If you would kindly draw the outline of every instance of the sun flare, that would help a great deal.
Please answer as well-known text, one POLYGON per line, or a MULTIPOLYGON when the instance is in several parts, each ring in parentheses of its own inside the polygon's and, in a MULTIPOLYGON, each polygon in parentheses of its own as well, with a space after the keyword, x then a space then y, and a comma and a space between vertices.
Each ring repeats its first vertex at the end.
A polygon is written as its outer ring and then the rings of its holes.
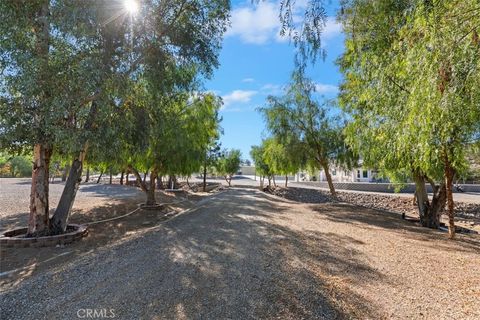
POLYGON ((139 4, 134 0, 125 0, 124 2, 124 6, 127 11, 132 14, 138 12, 139 8, 139 4))

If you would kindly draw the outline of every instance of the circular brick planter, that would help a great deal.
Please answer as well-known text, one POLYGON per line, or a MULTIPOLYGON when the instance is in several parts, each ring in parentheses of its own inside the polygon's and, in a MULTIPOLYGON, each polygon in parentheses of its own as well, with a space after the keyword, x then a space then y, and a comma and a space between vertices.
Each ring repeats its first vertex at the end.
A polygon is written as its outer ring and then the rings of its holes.
POLYGON ((143 203, 139 205, 139 208, 146 210, 159 210, 163 208, 164 208, 164 204, 157 204, 159 203, 152 205, 148 205, 143 203))
POLYGON ((27 228, 19 228, 4 232, 0 237, 0 247, 5 248, 5 247, 14 248, 39 247, 43 247, 60 245, 69 244, 79 240, 87 233, 87 227, 83 225, 69 224, 67 227, 67 233, 58 235, 37 237, 27 238, 23 236, 27 233, 27 228))

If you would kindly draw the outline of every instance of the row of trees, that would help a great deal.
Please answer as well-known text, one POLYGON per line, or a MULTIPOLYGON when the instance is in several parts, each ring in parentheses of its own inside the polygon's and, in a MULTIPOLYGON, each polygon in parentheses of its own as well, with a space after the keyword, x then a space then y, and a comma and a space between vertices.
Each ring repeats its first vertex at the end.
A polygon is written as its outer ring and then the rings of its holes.
MULTIPOLYGON (((213 95, 201 93, 201 80, 209 76, 218 64, 217 56, 229 14, 229 2, 222 0, 181 1, 177 0, 141 1, 137 19, 118 2, 108 0, 66 1, 37 0, 33 1, 12 1, 0 2, 0 67, 2 74, 0 85, 0 147, 12 153, 31 153, 33 157, 32 187, 28 231, 29 236, 64 232, 81 178, 85 160, 92 165, 105 164, 128 167, 132 172, 149 171, 152 178, 162 173, 175 174, 186 174, 200 167, 207 146, 219 136, 218 113, 221 101, 213 95), (49 214, 48 192, 49 186, 49 164, 53 158, 69 159, 70 170, 59 204, 51 218, 49 214)), ((154 185, 140 184, 148 196, 147 202, 153 202, 152 193, 154 185)))
MULTIPOLYGON (((338 102, 349 122, 342 124, 327 115, 332 113, 326 104, 320 105, 310 97, 312 84, 302 76, 309 62, 325 55, 320 36, 326 25, 327 16, 321 2, 308 2, 303 21, 293 21, 292 16, 295 0, 284 0, 280 16, 284 33, 292 34, 297 47, 296 68, 292 83, 283 97, 268 97, 266 108, 261 108, 274 141, 280 142, 287 155, 291 152, 291 141, 300 142, 305 149, 305 161, 325 170, 331 193, 335 194, 329 172, 329 163, 351 164, 353 154, 361 155, 364 165, 377 168, 393 182, 414 181, 421 225, 438 229, 442 212, 446 204, 449 220, 449 235, 452 239, 455 234, 452 188, 454 179, 468 171, 467 159, 478 152, 480 137, 480 8, 476 1, 386 0, 342 0, 337 20, 342 24, 345 35, 345 52, 337 61, 344 76, 338 102), (426 184, 430 184, 433 191, 433 198, 429 200, 426 184)), ((273 142, 267 141, 252 150, 252 155, 264 176, 281 171, 269 160, 267 146, 273 142)))

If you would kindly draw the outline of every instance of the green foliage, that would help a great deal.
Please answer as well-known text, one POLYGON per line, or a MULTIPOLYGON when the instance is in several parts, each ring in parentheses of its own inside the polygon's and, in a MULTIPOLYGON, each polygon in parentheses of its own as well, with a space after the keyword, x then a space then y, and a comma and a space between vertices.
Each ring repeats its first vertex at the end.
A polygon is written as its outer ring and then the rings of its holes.
MULTIPOLYGON (((0 145, 1 149, 30 150, 33 144, 40 142, 54 145, 54 151, 65 155, 77 153, 84 148, 85 141, 93 142, 96 154, 117 149, 116 138, 123 125, 117 118, 134 86, 140 78, 148 79, 148 85, 161 96, 166 92, 188 87, 202 77, 209 77, 218 63, 217 56, 228 19, 229 2, 224 0, 186 2, 178 0, 142 1, 138 17, 131 18, 123 8, 108 0, 30 1, 26 3, 8 0, 0 2, 0 68, 3 73, 0 85, 0 145)), ((102 158, 111 159, 111 155, 105 154, 102 158)))
MULTIPOLYGON (((293 76, 292 83, 288 88, 285 95, 280 97, 268 96, 267 106, 260 109, 266 120, 268 128, 278 143, 291 150, 291 158, 283 162, 290 162, 291 168, 297 168, 306 163, 313 168, 322 168, 332 163, 349 167, 354 164, 356 159, 349 148, 345 144, 343 138, 343 120, 338 116, 330 116, 329 114, 332 110, 332 102, 319 103, 312 97, 316 86, 300 72, 296 72, 293 76), (300 153, 304 158, 298 158, 300 153)), ((270 158, 272 163, 274 157, 273 146, 270 158)))
POLYGON ((32 172, 32 162, 31 158, 28 158, 24 156, 15 156, 10 160, 12 176, 17 177, 27 177, 31 176, 32 172))
POLYGON ((302 149, 303 145, 299 143, 293 143, 291 140, 284 144, 283 144, 278 140, 280 139, 270 138, 263 141, 264 147, 264 155, 265 161, 271 169, 273 173, 283 175, 294 174, 299 171, 302 165, 302 149))
POLYGON ((241 151, 237 149, 232 149, 230 150, 225 150, 222 155, 217 162, 217 169, 220 174, 226 177, 227 180, 231 180, 232 177, 237 173, 240 168, 241 158, 241 151))
POLYGON ((347 129, 348 141, 362 156, 366 164, 378 167, 394 178, 419 171, 438 181, 442 180, 445 166, 451 166, 460 173, 466 170, 466 146, 479 137, 480 129, 480 43, 478 34, 479 16, 468 13, 479 9, 478 5, 471 1, 452 2, 402 1, 385 0, 367 1, 353 0, 344 2, 344 10, 340 17, 346 33, 346 52, 339 61, 345 79, 341 92, 341 105, 350 115, 352 120, 347 129))
POLYGON ((314 61, 320 58, 325 58, 326 52, 322 42, 322 35, 327 26, 328 18, 324 1, 313 1, 285 0, 281 0, 279 16, 282 28, 280 34, 290 38, 297 49, 295 62, 297 67, 301 69, 305 68, 306 64, 309 60, 314 61), (300 14, 299 8, 303 9, 300 14))
POLYGON ((0 153, 0 177, 27 177, 31 176, 32 172, 32 160, 30 156, 20 155, 10 157, 6 154, 0 153))
POLYGON ((255 165, 255 167, 256 173, 262 177, 266 176, 268 177, 273 175, 274 173, 273 171, 267 163, 266 159, 265 158, 265 146, 263 141, 261 146, 252 146, 251 148, 250 155, 252 158, 255 165))
POLYGON ((213 141, 218 138, 220 131, 218 112, 221 106, 221 99, 211 94, 191 94, 180 89, 175 92, 171 91, 160 97, 156 91, 152 92, 149 86, 144 83, 138 86, 126 108, 127 117, 129 126, 119 134, 118 139, 121 143, 116 152, 119 162, 133 166, 142 171, 154 169, 161 175, 174 175, 187 176, 199 171, 205 162, 205 155, 211 146, 213 141))

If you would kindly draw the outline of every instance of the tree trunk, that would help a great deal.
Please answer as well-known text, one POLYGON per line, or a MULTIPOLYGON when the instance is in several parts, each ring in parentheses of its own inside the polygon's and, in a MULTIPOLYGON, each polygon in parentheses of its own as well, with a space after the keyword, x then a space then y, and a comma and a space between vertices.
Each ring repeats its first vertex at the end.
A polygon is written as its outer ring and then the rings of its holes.
POLYGON ((230 178, 227 174, 227 176, 225 176, 225 179, 228 184, 229 188, 231 185, 231 176, 230 178))
POLYGON ((333 197, 336 197, 336 193, 335 189, 330 172, 329 171, 329 167, 328 163, 325 162, 321 164, 323 169, 324 169, 325 175, 326 176, 330 192, 333 197))
POLYGON ((264 184, 264 176, 261 176, 260 179, 260 190, 262 190, 263 192, 264 184))
POLYGON ((112 168, 110 168, 109 171, 109 183, 111 186, 112 182, 112 176, 113 178, 112 168))
POLYGON ((170 175, 169 178, 168 184, 168 188, 173 189, 178 189, 178 183, 177 179, 175 175, 170 175))
POLYGON ((133 166, 129 165, 128 168, 129 172, 133 173, 136 178, 138 184, 143 192, 145 192, 147 197, 146 204, 147 205, 152 205, 156 204, 155 195, 155 177, 156 179, 158 173, 156 169, 152 170, 148 188, 146 182, 142 180, 142 177, 141 177, 139 172, 133 166))
POLYGON ((148 189, 145 183, 143 182, 139 172, 133 166, 129 165, 129 171, 134 174, 135 178, 138 185, 141 189, 142 191, 147 192, 148 189))
POLYGON ((36 144, 34 147, 32 176, 30 200, 30 209, 27 234, 31 236, 48 233, 49 227, 48 223, 49 213, 49 164, 52 151, 52 147, 42 144, 36 144))
POLYGON ((276 184, 275 178, 275 175, 272 175, 272 178, 274 186, 274 187, 278 186, 276 184))
POLYGON ((96 182, 97 185, 100 181, 103 175, 103 169, 100 173, 100 174, 96 182))
POLYGON ((70 165, 66 165, 63 171, 61 179, 62 182, 65 182, 67 178, 67 174, 68 174, 70 169, 70 165))
POLYGON ((155 169, 151 171, 150 175, 149 186, 147 192, 147 198, 146 205, 154 205, 156 204, 155 193, 155 184, 156 186, 155 180, 157 177, 157 170, 155 169))
POLYGON ((89 182, 90 178, 90 168, 91 167, 87 166, 86 175, 85 182, 89 182))
POLYGON ((145 184, 146 180, 148 173, 148 169, 144 174, 143 181, 145 184))
POLYGON ((205 162, 204 166, 203 179, 203 192, 206 192, 206 182, 207 170, 207 166, 205 162))
POLYGON ((130 173, 127 169, 125 180, 126 185, 129 185, 129 175, 130 173))
POLYGON ((289 187, 288 186, 288 175, 286 175, 285 178, 285 188, 289 187))
POLYGON ((157 174, 157 189, 164 189, 162 178, 161 174, 159 177, 157 174))
POLYGON ((124 184, 124 171, 121 172, 120 185, 122 185, 124 184))
POLYGON ((454 170, 451 166, 449 161, 447 157, 446 157, 444 173, 445 177, 446 190, 448 214, 449 228, 449 238, 454 240, 455 236, 455 231, 454 214, 455 216, 454 207, 454 203, 452 189, 454 174, 454 170))
POLYGON ((433 197, 431 203, 429 200, 427 190, 425 184, 425 179, 423 174, 419 172, 414 173, 414 179, 416 187, 416 191, 417 203, 421 225, 425 227, 437 229, 440 224, 440 220, 441 212, 445 205, 446 199, 446 188, 445 183, 441 183, 440 187, 435 187, 433 191, 433 197))
POLYGON ((77 158, 74 159, 64 188, 58 205, 53 216, 50 221, 51 231, 54 234, 64 233, 66 230, 70 213, 81 181, 83 164, 88 147, 88 143, 85 143, 83 150, 79 154, 77 158))
MULTIPOLYGON (((53 148, 43 142, 48 140, 41 131, 36 131, 41 142, 34 144, 33 155, 33 160, 30 201, 30 209, 28 222, 27 235, 32 236, 48 233, 49 203, 49 163, 53 148)), ((34 65, 38 64, 38 70, 35 74, 36 85, 43 90, 40 99, 46 101, 50 95, 49 88, 45 86, 49 65, 49 57, 50 25, 48 19, 50 1, 44 0, 38 8, 38 11, 34 13, 37 16, 33 28, 35 35, 35 54, 33 57, 34 65)), ((37 114, 33 118, 43 120, 37 114)))

